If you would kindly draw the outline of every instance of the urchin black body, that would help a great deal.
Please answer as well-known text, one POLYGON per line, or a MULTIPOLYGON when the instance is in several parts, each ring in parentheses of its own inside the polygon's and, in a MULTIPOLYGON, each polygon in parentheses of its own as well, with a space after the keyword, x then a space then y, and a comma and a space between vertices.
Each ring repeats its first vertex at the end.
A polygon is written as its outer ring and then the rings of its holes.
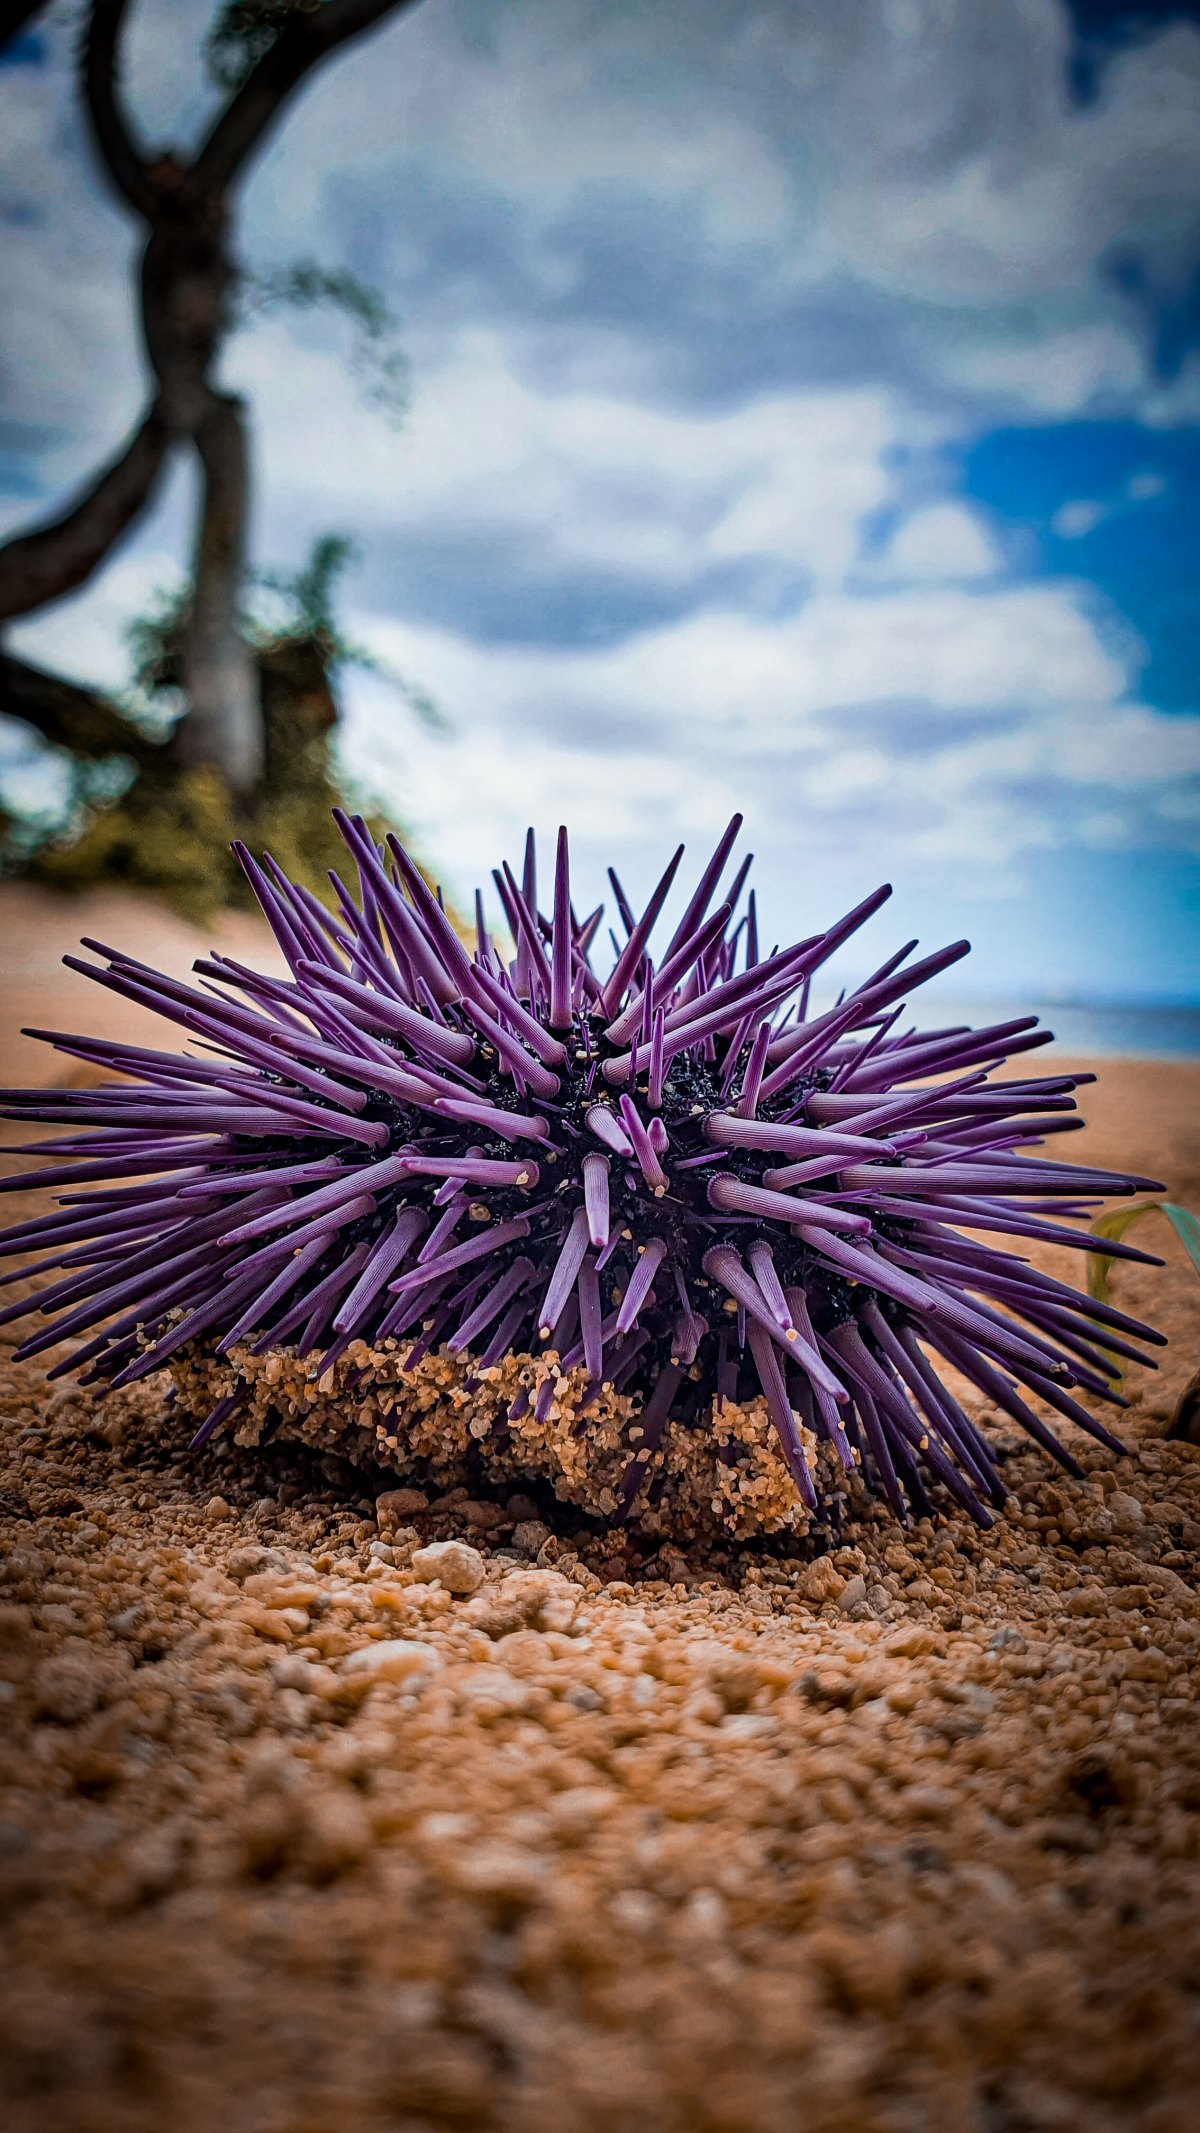
MULTIPOLYGON (((559 833, 552 916, 539 911, 532 837, 521 884, 507 868, 495 877, 517 952, 503 959, 479 918, 471 955, 402 847, 376 848, 361 820, 338 818, 360 878, 357 899, 336 877, 337 917, 272 867, 238 852, 291 972, 274 980, 218 956, 197 965, 204 989, 185 987, 93 942, 108 964, 78 969, 184 1025, 200 1048, 189 1056, 38 1031, 65 1051, 133 1078, 132 1088, 10 1091, 5 1115, 98 1129, 41 1148, 59 1158, 40 1182, 100 1186, 0 1239, 8 1255, 46 1244, 63 1279, 2 1315, 39 1307, 51 1320, 23 1355, 87 1332, 84 1348, 50 1375, 86 1364, 88 1383, 128 1384, 191 1347, 230 1356, 290 1345, 321 1376, 355 1343, 403 1342, 407 1369, 442 1344, 484 1371, 510 1353, 554 1350, 564 1373, 581 1370, 576 1429, 600 1394, 631 1396, 641 1415, 616 1514, 629 1516, 666 1428, 704 1429, 718 1403, 764 1399, 784 1459, 804 1502, 816 1507, 812 1445, 823 1441, 903 1518, 939 1482, 984 1525, 1005 1496, 991 1446, 933 1369, 932 1350, 1069 1467, 1076 1464, 1026 1396, 1030 1393, 1118 1450, 1120 1446, 1070 1388, 1119 1402, 1113 1359, 1161 1336, 985 1241, 995 1233, 1095 1247, 1081 1221, 1096 1196, 1152 1183, 1017 1154, 1073 1124, 1075 1076, 995 1083, 996 1066, 1047 1039, 1032 1017, 982 1030, 896 1031, 906 993, 965 952, 964 942, 912 966, 912 943, 821 1016, 808 1014, 811 976, 884 900, 886 889, 796 948, 759 957, 754 899, 734 922, 745 874, 709 915, 738 823, 727 832, 655 970, 647 945, 682 854, 677 852, 640 919, 612 877, 626 936, 605 979, 591 965, 600 912, 578 922, 571 906, 566 832, 559 833)), ((208 1435, 239 1405, 237 1382, 198 1433, 208 1435)))

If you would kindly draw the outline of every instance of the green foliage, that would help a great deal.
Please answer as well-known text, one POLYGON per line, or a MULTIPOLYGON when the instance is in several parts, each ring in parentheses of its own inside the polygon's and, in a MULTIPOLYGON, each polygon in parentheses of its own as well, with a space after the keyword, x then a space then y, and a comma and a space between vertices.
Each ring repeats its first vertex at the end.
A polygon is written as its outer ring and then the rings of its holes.
POLYGON ((347 537, 331 533, 319 539, 299 572, 258 574, 239 623, 256 656, 262 705, 265 759, 262 780, 252 802, 238 808, 216 771, 181 768, 170 745, 170 732, 185 704, 179 682, 191 591, 186 584, 158 591, 127 631, 133 677, 127 705, 144 729, 156 726, 164 741, 137 770, 130 763, 72 761, 72 799, 65 819, 4 825, 9 866, 67 891, 111 882, 157 894, 188 919, 199 920, 221 905, 246 906, 253 900, 228 848, 235 835, 270 850, 289 874, 328 899, 327 870, 344 862, 344 850, 330 818, 334 804, 348 801, 368 812, 380 832, 392 825, 359 794, 348 794, 331 752, 338 714, 330 679, 347 666, 365 667, 389 680, 421 714, 437 724, 439 715, 429 701, 343 634, 336 615, 336 584, 357 553, 347 537))
POLYGON ((231 883, 223 857, 238 829, 228 791, 217 773, 195 769, 169 778, 143 774, 132 794, 91 813, 79 835, 65 834, 44 846, 28 870, 36 878, 65 891, 79 891, 103 882, 151 891, 187 918, 197 920, 230 899, 231 883))
POLYGON ((182 645, 190 610, 191 588, 184 581, 172 588, 158 587, 151 592, 146 610, 126 625, 125 637, 131 660, 130 707, 169 725, 171 715, 183 711, 183 700, 180 685, 182 645))
MULTIPOLYGON (((1119 1242, 1130 1228, 1145 1215, 1157 1212, 1165 1216, 1178 1234, 1193 1264, 1200 1274, 1200 1219, 1188 1209, 1170 1201, 1155 1199, 1106 1211, 1090 1224, 1092 1235, 1119 1242)), ((1099 1253, 1088 1255, 1087 1277, 1090 1294, 1101 1302, 1109 1302, 1109 1279, 1114 1260, 1099 1253)), ((1172 1429, 1172 1435, 1189 1435, 1190 1423, 1181 1422, 1189 1394, 1195 1398, 1198 1379, 1188 1390, 1172 1429)))
MULTIPOLYGON (((1155 1199, 1108 1211, 1097 1218, 1090 1226, 1093 1235, 1119 1242, 1131 1226, 1147 1213, 1159 1212, 1166 1216, 1181 1239, 1196 1269, 1200 1274, 1200 1219, 1189 1210, 1169 1201, 1155 1199)), ((1088 1279, 1090 1294, 1105 1303, 1109 1296, 1109 1277, 1113 1259, 1097 1253, 1088 1255, 1088 1279)))
MULTIPOLYGON (((238 808, 217 771, 206 769, 181 770, 167 761, 147 767, 135 785, 114 802, 92 809, 81 824, 45 842, 23 870, 27 875, 67 892, 114 884, 153 894, 195 923, 222 906, 252 908, 253 899, 229 848, 235 835, 272 852, 289 873, 329 902, 328 870, 345 857, 330 816, 334 804, 359 804, 336 778, 325 735, 306 728, 302 711, 296 718, 278 717, 268 739, 268 754, 276 775, 265 781, 252 809, 238 808)), ((371 817, 378 833, 396 824, 371 817)))
POLYGON ((294 574, 265 571, 255 572, 254 583, 262 589, 276 594, 291 606, 292 614, 287 633, 321 639, 329 645, 333 664, 373 665, 371 655, 348 643, 341 633, 335 614, 334 597, 338 579, 360 557, 356 542, 344 534, 328 533, 315 539, 307 564, 294 574))
MULTIPOLYGON (((243 608, 238 621, 247 641, 262 655, 279 646, 309 644, 317 650, 326 673, 332 677, 349 668, 371 673, 388 684, 428 727, 444 731, 446 720, 427 692, 345 633, 337 619, 335 594, 340 577, 359 559, 358 545, 347 535, 331 532, 316 538, 306 564, 293 573, 260 569, 251 575, 251 599, 243 608)), ((133 686, 128 709, 161 730, 184 708, 180 686, 183 643, 190 610, 190 588, 185 584, 153 591, 147 609, 127 626, 126 637, 131 656, 133 686)))
POLYGON ((409 397, 409 367, 400 342, 397 321, 382 293, 348 269, 324 267, 311 258, 302 258, 277 266, 242 270, 239 279, 239 324, 282 307, 306 311, 327 307, 339 311, 358 329, 350 361, 369 403, 379 409, 394 426, 399 424, 407 410, 409 397))
POLYGON ((346 535, 331 533, 316 538, 307 564, 294 574, 264 571, 254 573, 253 586, 284 604, 282 615, 266 616, 261 608, 248 614, 246 625, 250 640, 262 648, 286 640, 319 644, 328 671, 333 675, 349 667, 371 673, 391 686, 424 723, 435 730, 445 730, 446 719, 426 691, 343 632, 335 616, 334 593, 338 578, 360 558, 357 545, 346 535))

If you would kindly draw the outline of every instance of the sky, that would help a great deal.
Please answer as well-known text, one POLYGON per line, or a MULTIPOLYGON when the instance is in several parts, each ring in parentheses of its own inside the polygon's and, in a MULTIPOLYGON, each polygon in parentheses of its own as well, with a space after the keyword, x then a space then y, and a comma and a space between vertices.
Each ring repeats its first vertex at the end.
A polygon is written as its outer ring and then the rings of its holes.
MULTIPOLYGON (((568 821, 585 904, 610 863, 645 892, 680 838, 699 860, 735 807, 743 811, 769 940, 806 934, 888 878, 896 897, 862 942, 866 968, 908 935, 975 942, 957 991, 973 998, 1200 1001, 1200 7, 1073 0, 547 0, 426 0, 317 77, 254 169, 239 205, 242 254, 256 267, 305 256, 377 284, 399 319, 412 382, 405 423, 390 427, 364 393, 344 321, 309 313, 261 317, 230 341, 223 372, 254 412, 255 560, 289 569, 325 530, 352 533, 361 557, 344 590, 346 628, 436 699, 447 731, 426 732, 380 680, 347 677, 342 752, 348 773, 387 799, 459 899, 536 824, 543 839, 568 821)), ((72 101, 72 6, 60 4, 0 65, 0 240, 8 299, 0 339, 0 533, 56 506, 132 427, 145 389, 128 286, 136 233, 92 169, 72 101)), ((192 491, 186 470, 94 585, 12 633, 29 655, 93 681, 125 679, 124 624, 185 566, 192 491)), ((213 9, 199 0, 134 0, 125 87, 147 140, 193 139, 212 103, 198 58, 213 9)), ((9 726, 0 754, 10 796, 41 776, 28 733, 9 726)))

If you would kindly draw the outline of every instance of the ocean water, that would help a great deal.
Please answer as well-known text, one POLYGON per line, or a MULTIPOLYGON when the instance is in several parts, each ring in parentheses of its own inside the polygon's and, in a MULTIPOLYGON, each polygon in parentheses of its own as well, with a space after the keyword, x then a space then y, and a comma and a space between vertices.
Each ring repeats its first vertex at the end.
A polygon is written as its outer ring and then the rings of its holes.
POLYGON ((1112 1056, 1190 1060, 1200 1059, 1200 1007, 1115 1004, 1034 1006, 1025 1011, 1038 1013, 1044 1025, 1052 1029, 1063 1052, 1083 1056, 1112 1056))
MULTIPOLYGON (((1035 1000, 960 1000, 932 991, 927 996, 915 995, 897 1027, 933 1028, 961 1024, 980 1026, 1037 1014, 1043 1025, 1054 1032, 1058 1048, 1071 1058, 1111 1057, 1200 1060, 1200 1006, 1177 1004, 1042 1002, 1035 1000)), ((814 1000, 812 1013, 832 1004, 833 996, 814 1000)))

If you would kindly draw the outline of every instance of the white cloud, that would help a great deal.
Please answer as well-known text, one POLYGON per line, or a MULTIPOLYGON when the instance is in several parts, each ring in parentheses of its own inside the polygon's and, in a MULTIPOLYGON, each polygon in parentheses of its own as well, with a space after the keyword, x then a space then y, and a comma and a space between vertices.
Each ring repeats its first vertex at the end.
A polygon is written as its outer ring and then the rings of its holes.
POLYGON ((1109 516, 1112 507, 1094 499, 1078 499, 1064 504, 1054 514, 1051 521, 1052 531, 1061 539, 1076 539, 1085 537, 1109 516))
MULTIPOLYGON (((1195 415, 1195 382, 1158 388, 1146 375, 1142 325, 1105 268, 1115 252, 1136 253, 1148 292, 1162 302, 1186 289, 1200 255, 1200 32, 1187 23, 1114 59, 1095 108, 1074 109, 1065 89, 1067 14, 1060 0, 1012 0, 982 10, 973 0, 845 0, 839 8, 772 0, 731 10, 724 0, 697 0, 685 10, 542 0, 448 0, 403 16, 326 68, 306 89, 254 172, 242 208, 251 256, 340 255, 347 229, 368 231, 385 280, 402 290, 405 262, 426 258, 425 202, 462 193, 494 202, 532 295, 523 333, 538 343, 547 375, 561 368, 572 331, 571 281, 587 264, 553 240, 564 211, 614 197, 676 208, 721 260, 755 246, 763 292, 785 303, 856 285, 865 301, 904 306, 903 343, 880 342, 881 370, 917 367, 935 390, 1052 416, 1092 407, 1138 408, 1163 423, 1195 415), (550 318, 537 318, 536 290, 556 300, 550 318)), ((42 447, 49 482, 67 481, 99 445, 113 446, 137 408, 140 362, 127 287, 136 232, 99 183, 75 115, 71 24, 51 25, 54 69, 10 69, 1 85, 0 191, 21 210, 6 227, 8 387, 19 414, 59 432, 42 447)), ((127 42, 127 85, 147 139, 196 130, 211 101, 197 62, 210 0, 139 0, 127 42)), ((488 261, 471 262, 468 311, 492 300, 488 261)), ((608 340, 654 341, 650 316, 610 324, 608 340)), ((409 330, 438 368, 450 353, 418 315, 409 330)))
POLYGON ((948 861, 968 868, 974 880, 1002 882, 1027 853, 1071 844, 1104 848, 1150 835, 1200 836, 1200 819, 1179 798, 1200 776, 1200 721, 1166 717, 1128 699, 1129 674, 1099 636, 1072 588, 931 589, 916 601, 890 594, 821 596, 794 620, 761 623, 714 611, 604 652, 475 647, 449 634, 359 618, 379 650, 428 683, 455 724, 448 741, 397 730, 395 715, 373 687, 357 690, 346 740, 349 761, 368 775, 393 751, 395 788, 460 891, 474 880, 481 852, 516 849, 527 819, 548 834, 559 819, 572 821, 599 893, 604 854, 625 856, 714 829, 735 804, 745 808, 769 883, 784 879, 791 850, 853 860, 866 876, 948 861))
POLYGON ((1091 409, 1111 411, 1142 407, 1159 398, 1158 388, 1148 385, 1142 340, 1131 317, 1090 320, 1062 328, 1051 320, 1026 318, 1023 332, 1012 332, 985 317, 973 321, 968 314, 948 336, 947 367, 956 386, 1040 417, 1063 418, 1091 409))
POLYGON ((980 10, 967 0, 907 0, 905 28, 897 33, 898 11, 885 0, 862 0, 837 16, 849 62, 819 86, 823 140, 835 178, 837 222, 846 242, 877 275, 923 280, 932 294, 965 302, 1043 296, 1062 302, 1087 293, 1095 261, 1115 238, 1145 237, 1164 272, 1195 256, 1195 196, 1187 181, 1200 175, 1195 117, 1200 95, 1200 39, 1189 25, 1122 55, 1110 68, 1100 103, 1082 112, 1067 99, 1066 63, 1070 29, 1067 11, 1053 0, 980 10), (888 178, 899 189, 893 215, 873 218, 867 205, 888 178), (840 136, 841 156, 828 146, 840 136))
POLYGON ((636 705, 659 730, 735 732, 740 746, 757 752, 802 745, 808 724, 817 715, 889 703, 919 704, 947 717, 999 707, 1049 712, 1059 703, 1079 698, 1100 704, 1118 701, 1126 679, 1122 666, 1102 642, 1074 595, 1055 586, 1024 585, 988 596, 954 588, 887 591, 869 597, 840 591, 818 594, 796 616, 774 623, 712 609, 649 636, 636 637, 611 652, 585 656, 583 692, 594 697, 601 669, 616 702, 636 705))
POLYGON ((548 294, 561 294, 571 265, 550 238, 562 214, 606 198, 676 207, 700 240, 733 256, 751 242, 780 298, 853 285, 905 310, 904 346, 930 380, 961 394, 1058 416, 1089 407, 1172 405, 1147 375, 1144 323, 1107 270, 1115 254, 1136 255, 1149 297, 1162 302, 1186 292, 1200 255, 1200 31, 1187 22, 1112 59, 1099 102, 1084 111, 1067 94, 1068 12, 1059 0, 1014 0, 982 8, 973 0, 845 0, 837 8, 775 0, 732 10, 724 0, 695 0, 687 9, 647 9, 636 0, 598 11, 590 0, 513 0, 505 10, 461 0, 399 21, 373 44, 369 62, 348 60, 315 85, 257 179, 252 212, 264 236, 321 218, 330 140, 354 140, 354 184, 371 203, 391 184, 402 208, 379 243, 395 266, 421 253, 420 231, 404 212, 414 161, 447 186, 463 182, 503 198, 524 275, 548 294))
POLYGON ((1067 502, 1058 509, 1051 520, 1052 531, 1062 539, 1077 539, 1087 536, 1123 505, 1154 502, 1167 488, 1166 478, 1153 469, 1136 473, 1128 479, 1120 495, 1107 499, 1078 499, 1067 502))
POLYGON ((696 416, 598 392, 536 393, 515 375, 495 334, 465 333, 443 365, 421 380, 406 429, 389 434, 356 395, 333 348, 296 347, 280 326, 270 326, 234 346, 228 374, 261 410, 259 452, 266 480, 285 515, 298 495, 306 511, 327 510, 396 532, 415 530, 525 541, 554 556, 556 568, 616 568, 655 583, 686 583, 707 566, 764 557, 823 584, 840 581, 857 555, 862 519, 888 499, 894 482, 884 461, 901 436, 931 432, 884 390, 812 391, 757 399, 732 411, 696 416))
POLYGON ((872 575, 902 581, 953 582, 992 576, 1002 568, 1004 559, 991 532, 978 513, 963 504, 949 500, 922 507, 900 522, 872 569, 872 575))

